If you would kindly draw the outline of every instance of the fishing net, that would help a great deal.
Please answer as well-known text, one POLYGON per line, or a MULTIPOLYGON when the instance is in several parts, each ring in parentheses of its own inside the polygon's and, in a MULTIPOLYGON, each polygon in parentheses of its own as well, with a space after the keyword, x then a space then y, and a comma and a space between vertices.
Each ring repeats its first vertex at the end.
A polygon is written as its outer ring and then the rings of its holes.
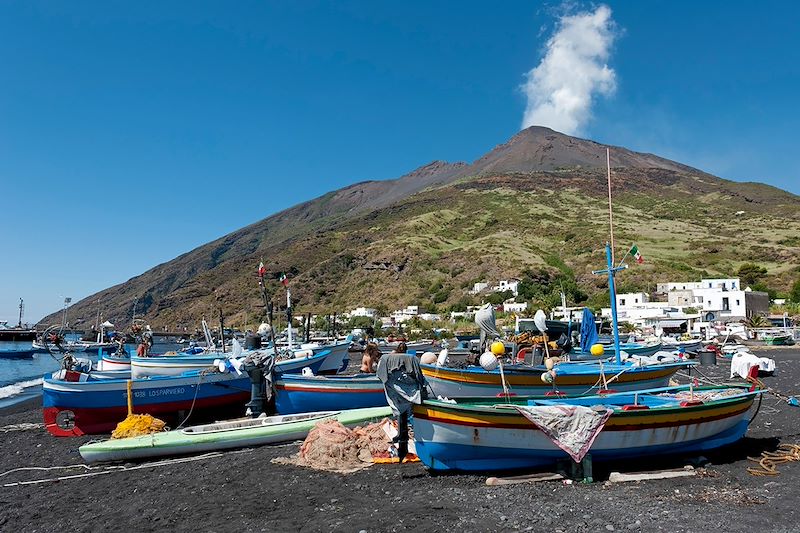
POLYGON ((373 457, 383 454, 391 444, 388 436, 383 427, 387 420, 351 429, 344 426, 336 419, 318 422, 310 432, 302 445, 298 454, 290 457, 273 459, 276 463, 290 464, 339 473, 351 473, 373 465, 373 457))
POLYGON ((165 427, 165 422, 148 414, 129 414, 126 419, 119 423, 111 435, 111 439, 118 439, 145 435, 163 431, 165 427))

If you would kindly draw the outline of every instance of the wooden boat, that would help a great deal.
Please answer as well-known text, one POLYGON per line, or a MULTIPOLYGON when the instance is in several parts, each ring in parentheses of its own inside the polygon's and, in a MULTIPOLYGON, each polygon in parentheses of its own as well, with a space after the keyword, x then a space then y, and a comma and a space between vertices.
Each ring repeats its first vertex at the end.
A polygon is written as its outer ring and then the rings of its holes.
MULTIPOLYGON (((230 357, 230 353, 217 352, 192 355, 162 355, 145 357, 131 356, 131 374, 134 380, 155 376, 176 376, 188 371, 204 369, 214 366, 214 361, 230 357)), ((297 357, 277 361, 274 368, 275 374, 286 373, 299 373, 306 367, 316 374, 331 355, 330 350, 323 350, 316 353, 309 349, 295 352, 297 357)), ((243 351, 241 357, 246 357, 249 351, 243 351)))
MULTIPOLYGON (((620 350, 632 356, 649 356, 653 355, 662 349, 662 343, 659 342, 645 344, 637 343, 620 343, 620 350)), ((569 356, 572 361, 582 361, 597 360, 599 356, 595 356, 590 353, 583 352, 579 349, 570 352, 569 356)), ((604 345, 604 353, 601 357, 609 358, 615 355, 615 349, 613 344, 611 345, 604 345)))
MULTIPOLYGON (((587 362, 566 362, 557 364, 554 368, 555 376, 552 383, 544 382, 541 375, 548 370, 543 366, 515 365, 504 365, 503 374, 510 393, 521 396, 542 395, 556 391, 569 395, 586 395, 603 389, 603 376, 609 383, 608 388, 618 391, 640 390, 666 386, 671 378, 678 370, 694 363, 663 363, 645 366, 640 366, 632 362, 599 364, 587 362)), ((495 397, 503 393, 502 375, 499 369, 488 371, 478 367, 460 369, 421 364, 422 372, 435 395, 450 398, 481 397, 495 397)))
POLYGON ((696 339, 682 340, 670 338, 665 338, 662 340, 663 348, 669 350, 682 350, 685 352, 696 352, 702 349, 702 339, 696 339))
POLYGON ((778 334, 770 335, 762 337, 766 345, 794 345, 795 343, 793 336, 789 333, 785 333, 783 334, 778 334))
POLYGON ((452 403, 436 400, 427 400, 413 407, 416 453, 427 467, 434 470, 471 470, 486 471, 544 467, 571 456, 524 415, 520 409, 556 406, 582 406, 612 411, 601 430, 593 438, 588 451, 593 461, 607 461, 652 455, 677 454, 709 450, 735 442, 744 436, 749 422, 745 417, 760 390, 751 391, 743 387, 701 387, 691 391, 685 386, 630 393, 622 393, 570 399, 530 400, 522 398, 500 403, 496 399, 477 403, 452 403))
POLYGON ((277 413, 285 414, 309 412, 330 409, 336 410, 386 406, 387 402, 383 385, 374 374, 360 374, 344 376, 306 376, 295 374, 283 374, 274 381, 276 408, 277 413))
POLYGON ((111 370, 126 371, 130 372, 131 368, 131 362, 130 357, 127 353, 119 355, 114 353, 108 354, 101 351, 99 357, 98 356, 97 368, 104 371, 111 370))
POLYGON ((194 415, 203 416, 217 413, 228 417, 244 414, 245 404, 250 398, 250 380, 247 374, 192 371, 176 376, 161 376, 131 381, 126 371, 90 373, 61 370, 43 378, 43 413, 46 429, 52 434, 58 436, 76 436, 109 432, 127 416, 127 382, 132 382, 134 414, 148 413, 171 423, 184 419, 181 415, 191 411, 194 415))
POLYGON ((183 429, 130 438, 116 439, 86 444, 79 448, 81 456, 89 463, 104 461, 119 461, 205 452, 238 448, 303 439, 318 421, 335 418, 345 426, 354 426, 380 420, 392 416, 389 406, 385 407, 336 411, 327 411, 253 418, 245 418, 190 427, 183 429))

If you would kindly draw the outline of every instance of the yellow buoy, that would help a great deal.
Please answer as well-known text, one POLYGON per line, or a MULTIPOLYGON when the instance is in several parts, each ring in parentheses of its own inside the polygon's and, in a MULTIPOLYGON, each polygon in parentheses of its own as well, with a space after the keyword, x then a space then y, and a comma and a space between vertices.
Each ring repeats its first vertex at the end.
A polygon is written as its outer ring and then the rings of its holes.
POLYGON ((599 344, 593 344, 590 349, 591 354, 595 356, 600 356, 604 354, 604 347, 603 345, 598 343, 599 344))
POLYGON ((504 343, 499 341, 496 341, 492 343, 491 348, 491 352, 495 355, 499 356, 505 354, 505 347, 504 343))

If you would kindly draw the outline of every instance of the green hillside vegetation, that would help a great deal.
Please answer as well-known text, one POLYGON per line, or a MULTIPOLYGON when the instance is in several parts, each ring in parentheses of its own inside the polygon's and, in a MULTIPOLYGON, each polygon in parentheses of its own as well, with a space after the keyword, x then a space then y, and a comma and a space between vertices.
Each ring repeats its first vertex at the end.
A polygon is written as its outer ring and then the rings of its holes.
MULTIPOLYGON (((115 323, 128 323, 135 300, 138 312, 159 328, 195 327, 202 316, 215 316, 220 307, 233 325, 255 320, 261 309, 255 266, 263 257, 276 305, 286 299, 277 279, 282 272, 288 272, 297 313, 344 312, 360 305, 389 310, 417 304, 430 311, 459 310, 486 299, 467 294, 474 282, 521 278, 521 298, 547 310, 559 304, 562 287, 570 305, 585 303, 595 308, 608 303, 607 280, 590 272, 605 265, 604 245, 608 237, 606 170, 580 167, 522 172, 493 171, 469 174, 484 158, 471 166, 439 164, 395 181, 358 184, 294 207, 194 250, 131 280, 84 299, 69 310, 75 326, 91 324, 99 310, 115 323)), ((694 280, 704 277, 755 276, 753 282, 777 295, 789 295, 800 276, 800 198, 766 185, 729 182, 668 161, 660 168, 617 167, 613 169, 615 238, 617 261, 635 242, 646 261, 620 274, 618 292, 655 290, 656 282, 694 280)), ((535 142, 560 142, 548 129, 547 141, 535 136, 535 142)), ((510 154, 508 142, 491 153, 510 154)), ((667 161, 647 155, 646 163, 667 161)), ((42 322, 57 321, 56 313, 42 322)), ((635 151, 626 156, 635 162, 635 151)))

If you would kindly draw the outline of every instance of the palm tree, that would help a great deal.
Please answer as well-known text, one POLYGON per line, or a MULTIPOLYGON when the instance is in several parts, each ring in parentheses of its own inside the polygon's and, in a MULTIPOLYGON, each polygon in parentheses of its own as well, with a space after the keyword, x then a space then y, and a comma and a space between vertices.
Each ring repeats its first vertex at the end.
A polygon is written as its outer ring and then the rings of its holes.
POLYGON ((760 315, 754 315, 747 318, 744 322, 745 326, 750 329, 768 327, 769 323, 766 318, 760 315))

